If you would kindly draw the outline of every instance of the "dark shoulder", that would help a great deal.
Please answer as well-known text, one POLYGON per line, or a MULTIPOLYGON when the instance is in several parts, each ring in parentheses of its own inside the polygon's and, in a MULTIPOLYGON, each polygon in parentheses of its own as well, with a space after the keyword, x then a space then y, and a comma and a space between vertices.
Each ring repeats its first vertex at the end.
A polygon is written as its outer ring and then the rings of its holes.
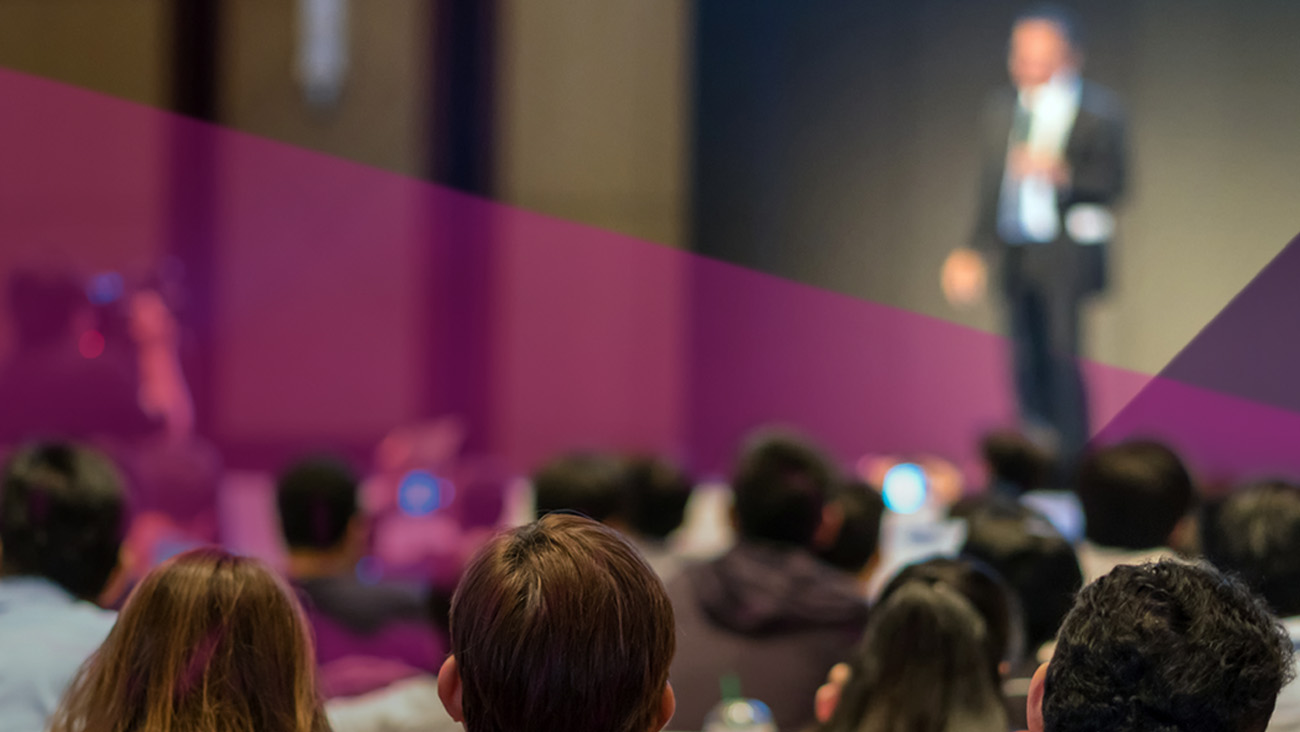
POLYGON ((1080 107, 1096 117, 1112 120, 1121 120, 1124 116, 1124 109, 1119 97, 1113 90, 1094 82, 1084 81, 1081 90, 1080 107))

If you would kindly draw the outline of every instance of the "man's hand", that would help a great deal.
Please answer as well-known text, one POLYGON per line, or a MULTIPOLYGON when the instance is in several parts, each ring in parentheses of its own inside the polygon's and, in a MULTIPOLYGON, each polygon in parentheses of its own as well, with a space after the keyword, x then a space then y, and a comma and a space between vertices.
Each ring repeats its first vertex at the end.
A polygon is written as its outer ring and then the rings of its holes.
POLYGON ((1012 150, 1009 155, 1008 168, 1013 178, 1020 179, 1032 176, 1042 176, 1048 179, 1057 187, 1067 187, 1071 178, 1071 172, 1068 166, 1062 158, 1056 155, 1034 151, 1027 146, 1021 145, 1012 150))
POLYGON ((953 251, 946 259, 941 272, 941 286, 945 296, 950 304, 959 307, 969 306, 981 300, 984 296, 987 286, 987 266, 980 253, 968 248, 961 248, 953 251))

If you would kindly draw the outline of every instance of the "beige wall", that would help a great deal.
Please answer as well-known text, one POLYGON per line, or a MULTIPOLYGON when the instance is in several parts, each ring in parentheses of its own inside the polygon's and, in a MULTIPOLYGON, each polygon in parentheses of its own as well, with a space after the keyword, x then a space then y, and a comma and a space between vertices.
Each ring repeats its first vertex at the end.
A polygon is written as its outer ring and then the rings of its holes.
POLYGON ((171 17, 167 0, 4 0, 0 5, 0 66, 54 79, 150 105, 165 106, 168 99, 171 17))
POLYGON ((497 177, 498 201, 679 247, 686 243, 691 3, 686 0, 569 0, 545 2, 534 0, 502 0, 500 6, 497 177))
POLYGON ((294 76, 297 3, 286 0, 230 0, 222 4, 223 18, 219 95, 220 123, 234 128, 409 175, 421 175, 426 168, 429 133, 427 94, 430 87, 430 4, 424 0, 386 0, 382 2, 350 2, 350 69, 341 101, 335 110, 319 111, 307 105, 294 76))

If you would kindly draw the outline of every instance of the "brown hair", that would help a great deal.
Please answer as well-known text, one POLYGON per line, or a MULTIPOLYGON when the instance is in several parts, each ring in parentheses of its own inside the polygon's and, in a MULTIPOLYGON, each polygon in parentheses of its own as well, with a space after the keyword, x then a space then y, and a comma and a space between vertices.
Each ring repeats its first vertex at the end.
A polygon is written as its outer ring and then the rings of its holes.
POLYGON ((101 649, 84 664, 64 698, 51 726, 52 732, 328 732, 329 728, 316 690, 314 653, 299 605, 285 585, 263 563, 207 547, 186 552, 150 572, 134 591, 101 649))
POLYGON ((615 531, 576 515, 549 514, 537 522, 496 537, 472 560, 453 599, 451 614, 451 646, 460 673, 465 727, 471 732, 538 732, 561 729, 570 732, 645 732, 658 727, 661 704, 675 647, 675 625, 672 608, 661 581, 632 546, 615 531))

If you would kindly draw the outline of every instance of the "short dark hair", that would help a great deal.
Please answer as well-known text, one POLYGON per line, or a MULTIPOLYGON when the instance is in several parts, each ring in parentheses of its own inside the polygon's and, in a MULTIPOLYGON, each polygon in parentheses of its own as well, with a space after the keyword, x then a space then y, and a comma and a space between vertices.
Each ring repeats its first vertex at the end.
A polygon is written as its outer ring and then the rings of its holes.
POLYGON ((984 620, 986 627, 985 639, 990 678, 996 680, 1000 678, 1000 664, 1019 655, 1018 612, 1012 592, 993 570, 976 559, 939 557, 904 567, 882 590, 879 601, 883 603, 896 592, 910 583, 917 582, 930 585, 944 585, 956 591, 967 599, 984 620))
POLYGON ((1192 478, 1178 455, 1165 444, 1148 440, 1134 440, 1099 449, 1084 458, 1078 473, 1077 492, 1085 514, 1087 538, 1095 544, 1114 548, 1140 550, 1164 545, 1179 522, 1193 506, 1195 494, 1192 478))
POLYGON ((450 618, 451 650, 460 673, 465 727, 471 732, 540 732, 550 730, 581 732, 647 732, 657 721, 677 638, 673 610, 662 583, 629 542, 612 529, 580 516, 551 513, 534 523, 497 536, 469 564, 453 599, 450 618))
POLYGON ((1013 28, 1025 22, 1036 21, 1049 22, 1058 28, 1061 34, 1076 53, 1083 51, 1086 39, 1083 32, 1082 25, 1077 16, 1071 9, 1054 3, 1046 2, 1032 5, 1023 10, 1016 15, 1012 24, 1013 28))
POLYGON ((284 539, 290 550, 324 550, 338 547, 345 538, 349 524, 358 513, 358 482, 356 476, 346 464, 334 457, 314 456, 297 461, 281 474, 277 483, 277 502, 284 539))
POLYGON ((1249 486, 1229 497, 1201 522, 1202 548, 1207 559, 1222 570, 1236 574, 1267 601, 1278 616, 1285 617, 1300 615, 1300 485, 1281 481, 1266 481, 1249 486))
POLYGON ((1014 500, 993 498, 978 505, 967 517, 967 536, 961 554, 981 560, 999 574, 1017 596, 1025 625, 1026 653, 1032 655, 1038 648, 1052 639, 1073 604, 1075 595, 1084 582, 1075 549, 1053 526, 1046 517, 1014 500))
POLYGON ((733 491, 739 535, 744 539, 807 546, 820 525, 824 506, 836 484, 836 475, 829 462, 816 448, 795 436, 769 433, 755 438, 743 455, 733 474, 731 485, 733 491))
POLYGON ((532 481, 535 500, 535 514, 537 518, 556 511, 576 512, 597 521, 604 522, 622 514, 626 501, 623 464, 613 456, 597 453, 571 453, 553 459, 542 466, 534 475, 532 481))
POLYGON ((981 454, 990 471, 991 488, 1007 493, 1018 495, 1045 487, 1051 477, 1054 460, 1053 455, 1020 432, 1009 430, 1000 430, 987 433, 980 441, 981 454))
POLYGON ((635 457, 626 461, 627 522, 631 529, 641 535, 662 540, 680 527, 684 520, 686 508, 693 489, 693 481, 682 469, 662 459, 647 457, 635 457))
POLYGON ((840 569, 855 573, 862 571, 878 551, 881 523, 885 510, 884 502, 879 492, 868 484, 858 481, 851 481, 835 492, 833 503, 838 506, 842 514, 841 527, 833 543, 817 553, 822 560, 840 569))
POLYGON ((1155 730, 1242 732, 1265 729, 1280 689, 1293 676, 1291 640, 1263 602, 1242 583, 1208 566, 1168 560, 1144 565, 1121 565, 1083 589, 1060 631, 1057 646, 1048 667, 1042 709, 1047 732, 1144 732, 1155 730))
POLYGON ((70 443, 48 442, 24 447, 11 457, 5 469, 0 514, 0 570, 6 575, 38 576, 50 580, 80 599, 93 600, 102 593, 118 563, 126 514, 126 504, 122 478, 110 460, 97 451, 70 443))

